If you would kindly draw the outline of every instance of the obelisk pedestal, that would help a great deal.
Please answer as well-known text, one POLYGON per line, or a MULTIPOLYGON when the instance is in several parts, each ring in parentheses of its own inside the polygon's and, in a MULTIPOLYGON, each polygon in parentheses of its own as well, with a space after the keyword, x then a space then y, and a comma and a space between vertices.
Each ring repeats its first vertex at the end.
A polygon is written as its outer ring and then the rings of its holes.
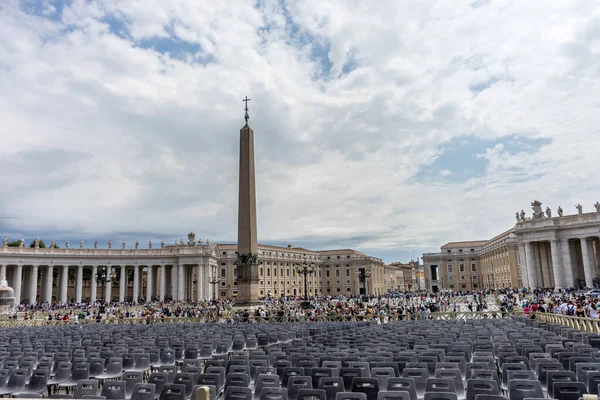
POLYGON ((257 240, 256 204, 253 131, 247 123, 240 131, 239 187, 238 216, 238 242, 237 246, 238 258, 236 262, 237 270, 238 295, 236 301, 236 306, 249 308, 260 305, 259 296, 259 284, 257 240))

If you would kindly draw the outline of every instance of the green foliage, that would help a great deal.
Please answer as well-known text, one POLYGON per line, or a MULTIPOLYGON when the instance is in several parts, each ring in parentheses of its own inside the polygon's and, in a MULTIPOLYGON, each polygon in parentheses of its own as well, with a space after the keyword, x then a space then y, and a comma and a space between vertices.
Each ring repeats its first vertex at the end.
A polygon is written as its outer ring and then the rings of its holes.
POLYGON ((16 240, 8 243, 8 247, 20 247, 20 240, 16 240))

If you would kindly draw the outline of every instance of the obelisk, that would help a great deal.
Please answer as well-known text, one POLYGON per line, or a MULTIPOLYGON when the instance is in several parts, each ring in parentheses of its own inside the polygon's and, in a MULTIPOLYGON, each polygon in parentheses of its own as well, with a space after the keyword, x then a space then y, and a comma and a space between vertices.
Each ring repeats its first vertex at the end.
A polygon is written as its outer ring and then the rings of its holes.
POLYGON ((259 284, 257 242, 256 199, 253 131, 248 124, 249 117, 248 110, 248 97, 243 100, 246 104, 245 109, 245 124, 240 131, 239 181, 238 218, 238 243, 237 247, 238 257, 236 262, 237 268, 237 277, 238 295, 236 301, 236 306, 245 307, 252 307, 260 304, 259 297, 259 284))

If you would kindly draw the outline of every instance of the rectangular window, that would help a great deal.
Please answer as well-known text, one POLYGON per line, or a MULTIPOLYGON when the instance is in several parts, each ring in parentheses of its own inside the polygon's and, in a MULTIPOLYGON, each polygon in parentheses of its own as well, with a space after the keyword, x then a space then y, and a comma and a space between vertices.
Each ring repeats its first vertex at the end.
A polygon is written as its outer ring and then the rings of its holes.
POLYGON ((267 268, 266 272, 267 270, 267 276, 270 276, 270 268, 267 268))
POLYGON ((466 280, 466 276, 465 275, 461 275, 460 278, 461 281, 465 281, 466 280))
POLYGON ((330 277, 330 271, 328 270, 326 270, 326 277, 330 277))
POLYGON ((472 277, 473 281, 478 281, 478 276, 475 275, 472 277))
POLYGON ((260 271, 260 276, 263 276, 263 269, 261 266, 260 271))
POLYGON ((471 266, 472 270, 472 272, 476 272, 477 270, 476 264, 472 264, 471 266))
POLYGON ((281 270, 280 272, 282 273, 279 275, 283 277, 284 275, 284 270, 282 267, 281 270))
POLYGON ((290 270, 288 269, 286 269, 286 274, 288 278, 290 275, 290 270))
POLYGON ((273 268, 273 276, 277 276, 277 268, 273 268))
POLYGON ((464 264, 460 264, 459 266, 460 272, 465 272, 465 266, 464 264))
POLYGON ((340 275, 340 271, 338 270, 336 270, 336 277, 339 277, 340 275))
POLYGON ((461 288, 465 289, 466 288, 466 284, 461 284, 461 288))
POLYGON ((450 275, 449 277, 448 275, 448 280, 450 281, 454 281, 454 275, 450 275))
POLYGON ((221 278, 226 278, 226 270, 225 268, 221 268, 221 278))
POLYGON ((448 267, 448 273, 453 273, 453 266, 452 264, 448 264, 447 269, 448 267))
POLYGON ((350 269, 346 269, 346 276, 349 277, 350 275, 350 269))
POLYGON ((454 284, 450 284, 449 287, 452 289, 454 289, 454 284))

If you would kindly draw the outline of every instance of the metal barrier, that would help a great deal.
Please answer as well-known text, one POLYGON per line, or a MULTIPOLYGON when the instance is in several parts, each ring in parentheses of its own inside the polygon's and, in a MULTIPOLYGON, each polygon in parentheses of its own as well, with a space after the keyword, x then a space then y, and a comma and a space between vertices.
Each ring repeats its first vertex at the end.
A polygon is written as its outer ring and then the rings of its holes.
MULTIPOLYGON (((79 319, 76 324, 83 325, 103 324, 126 325, 161 324, 165 323, 172 324, 199 323, 250 323, 254 324, 271 323, 322 322, 369 322, 381 324, 414 320, 478 320, 504 318, 523 315, 521 309, 510 312, 493 311, 483 312, 436 312, 422 315, 414 314, 385 316, 375 315, 328 315, 296 317, 284 316, 257 317, 251 316, 245 318, 239 314, 236 318, 230 315, 225 317, 212 318, 208 316, 204 317, 186 317, 140 318, 90 319, 79 319)), ((73 320, 64 321, 60 320, 2 320, 0 324, 0 328, 34 327, 39 326, 60 326, 75 325, 73 320)))
POLYGON ((532 314, 532 318, 540 322, 547 322, 545 323, 560 325, 579 330, 582 332, 587 332, 600 333, 600 319, 595 318, 573 317, 575 316, 562 315, 551 313, 545 313, 537 312, 532 314))

